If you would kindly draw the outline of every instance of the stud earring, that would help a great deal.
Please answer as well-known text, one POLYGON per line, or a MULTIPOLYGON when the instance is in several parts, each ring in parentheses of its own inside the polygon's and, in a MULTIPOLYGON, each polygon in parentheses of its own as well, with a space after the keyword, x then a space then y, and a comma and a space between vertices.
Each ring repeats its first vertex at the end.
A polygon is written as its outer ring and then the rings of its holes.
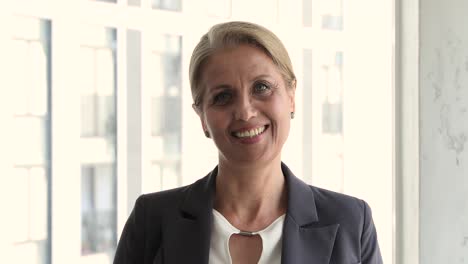
POLYGON ((208 131, 206 130, 205 129, 204 133, 207 138, 210 138, 210 135, 208 131))
POLYGON ((290 113, 291 119, 294 119, 295 115, 295 112, 292 112, 290 113))

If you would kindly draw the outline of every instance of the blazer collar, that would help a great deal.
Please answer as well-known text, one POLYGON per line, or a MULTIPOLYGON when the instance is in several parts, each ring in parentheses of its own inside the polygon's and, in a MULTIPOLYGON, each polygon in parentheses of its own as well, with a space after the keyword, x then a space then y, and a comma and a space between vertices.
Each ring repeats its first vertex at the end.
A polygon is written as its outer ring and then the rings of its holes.
POLYGON ((186 189, 187 193, 180 207, 180 214, 175 218, 171 218, 163 229, 167 231, 166 239, 163 236, 163 255, 161 263, 194 263, 209 264, 209 259, 210 241, 211 237, 212 215, 213 202, 215 189, 215 181, 217 173, 217 166, 213 171, 206 176, 190 186, 186 189))
POLYGON ((296 223, 300 226, 302 226, 318 221, 318 219, 314 196, 310 186, 309 186, 295 176, 287 166, 283 162, 281 166, 283 174, 285 178, 287 188, 288 198, 288 204, 287 215, 296 223))
MULTIPOLYGON (((306 263, 325 264, 329 263, 336 235, 339 225, 337 224, 320 222, 313 191, 309 186, 295 176, 283 162, 281 166, 286 181, 288 193, 288 208, 283 228, 282 251, 282 264, 306 263)), ((193 263, 196 259, 198 263, 208 264, 211 233, 213 203, 216 185, 217 166, 213 171, 187 189, 188 192, 181 206, 181 219, 177 223, 177 230, 170 240, 174 242, 165 253, 167 263, 193 263)))
POLYGON ((216 184, 216 178, 218 171, 217 165, 210 173, 203 178, 194 183, 188 190, 188 192, 181 206, 181 210, 184 214, 188 214, 194 218, 198 218, 200 216, 205 219, 207 213, 211 215, 213 206, 213 202, 215 194, 216 184))
POLYGON ((282 252, 282 264, 303 263, 328 264, 330 261, 339 224, 321 222, 318 215, 316 201, 311 187, 296 177, 283 162, 282 167, 286 182, 288 193, 288 205, 287 216, 284 223, 283 229, 282 252))

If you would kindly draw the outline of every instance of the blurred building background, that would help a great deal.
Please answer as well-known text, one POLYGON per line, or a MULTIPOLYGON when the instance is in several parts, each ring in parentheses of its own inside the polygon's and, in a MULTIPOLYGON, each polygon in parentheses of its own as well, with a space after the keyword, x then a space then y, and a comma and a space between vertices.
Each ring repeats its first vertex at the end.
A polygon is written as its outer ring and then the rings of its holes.
POLYGON ((139 194, 163 190, 191 183, 207 174, 218 163, 215 145, 203 135, 198 118, 191 108, 192 101, 188 78, 188 65, 191 52, 202 35, 214 24, 234 20, 244 20, 262 24, 276 33, 283 41, 290 53, 298 80, 296 117, 293 121, 290 136, 283 152, 283 159, 299 177, 311 184, 365 199, 371 205, 385 263, 395 263, 396 242, 395 137, 395 22, 394 1, 297 0, 100 0, 18 0, 0 2, 4 21, 1 36, 3 65, 8 73, 1 78, 1 116, 5 134, 2 138, 2 164, 0 171, 7 216, 2 240, 0 262, 49 264, 72 263, 111 263, 119 235, 139 194))

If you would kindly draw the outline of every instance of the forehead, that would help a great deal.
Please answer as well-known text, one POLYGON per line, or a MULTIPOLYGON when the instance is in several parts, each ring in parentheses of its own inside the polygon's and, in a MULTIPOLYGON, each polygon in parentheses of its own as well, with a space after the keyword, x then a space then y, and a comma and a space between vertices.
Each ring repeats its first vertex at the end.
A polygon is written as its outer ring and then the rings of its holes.
POLYGON ((282 77, 277 67, 269 56, 262 49, 249 45, 241 45, 235 47, 225 48, 216 52, 208 59, 201 72, 201 79, 204 84, 207 84, 212 82, 225 81, 230 78, 254 78, 255 76, 267 74, 273 77, 282 77))

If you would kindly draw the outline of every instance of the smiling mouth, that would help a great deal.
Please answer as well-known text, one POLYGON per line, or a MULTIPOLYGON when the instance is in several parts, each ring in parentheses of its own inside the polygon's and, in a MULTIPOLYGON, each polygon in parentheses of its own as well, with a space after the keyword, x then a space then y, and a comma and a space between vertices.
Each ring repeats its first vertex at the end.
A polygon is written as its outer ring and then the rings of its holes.
POLYGON ((237 138, 241 138, 239 139, 246 138, 252 138, 262 134, 268 129, 268 125, 265 125, 260 127, 248 130, 237 132, 232 132, 231 135, 237 138))

